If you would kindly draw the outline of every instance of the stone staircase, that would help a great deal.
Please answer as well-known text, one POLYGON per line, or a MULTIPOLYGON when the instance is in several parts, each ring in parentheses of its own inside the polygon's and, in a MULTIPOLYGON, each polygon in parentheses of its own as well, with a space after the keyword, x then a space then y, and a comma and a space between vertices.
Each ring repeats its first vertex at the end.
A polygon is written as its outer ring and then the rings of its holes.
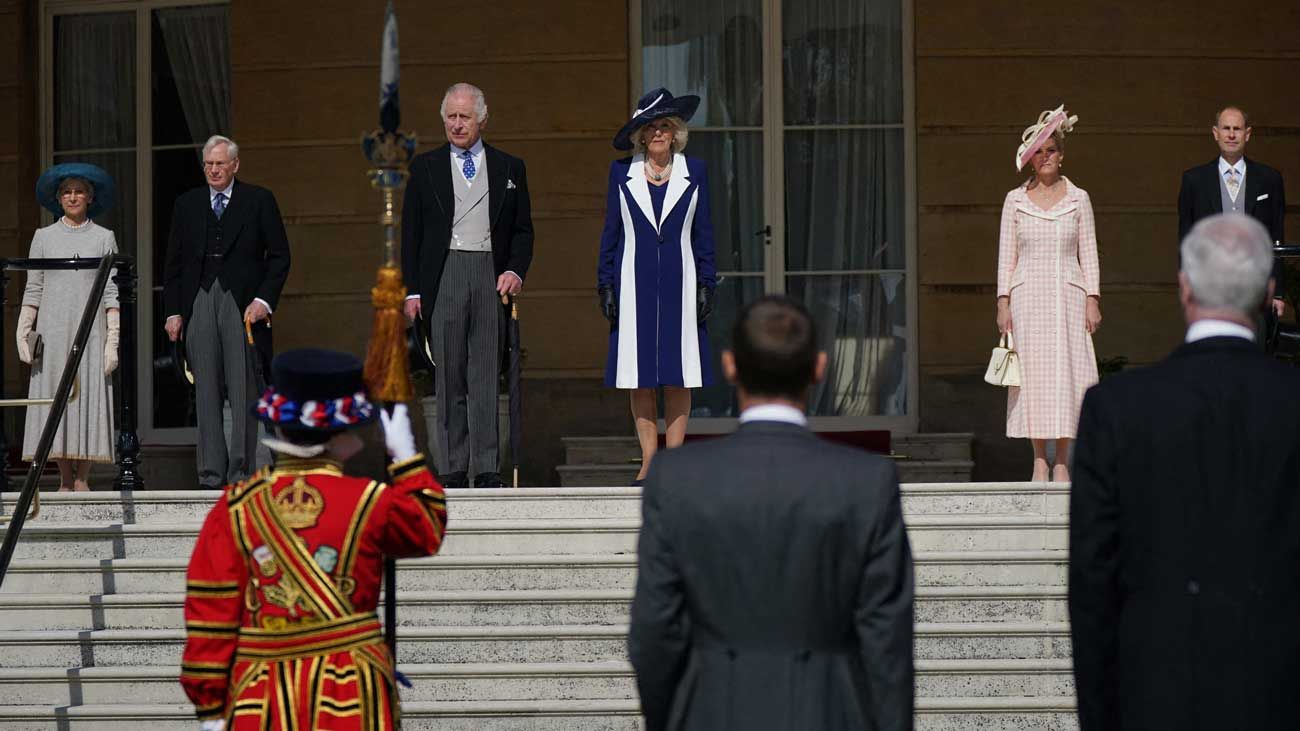
MULTIPOLYGON (((639 470, 641 459, 641 452, 635 437, 598 437, 561 437, 565 450, 565 464, 557 466, 560 484, 565 487, 630 485, 639 470)), ((927 434, 892 435, 892 457, 896 460, 902 482, 969 482, 974 466, 971 453, 972 433, 933 433, 927 434)))
MULTIPOLYGON (((635 688, 625 657, 627 610, 634 583, 640 493, 632 488, 458 490, 449 495, 450 531, 441 556, 400 562, 399 665, 416 686, 402 693, 407 729, 631 730, 640 728, 635 688)), ((185 492, 46 494, 40 518, 28 524, 0 593, 0 729, 195 729, 196 725, 176 679, 183 640, 182 595, 187 554, 215 493, 185 492)), ((904 506, 916 559, 917 728, 922 729, 1075 729, 1065 587, 1066 487, 1028 483, 904 484, 904 506)), ((8 515, 15 494, 5 494, 0 510, 8 515)))

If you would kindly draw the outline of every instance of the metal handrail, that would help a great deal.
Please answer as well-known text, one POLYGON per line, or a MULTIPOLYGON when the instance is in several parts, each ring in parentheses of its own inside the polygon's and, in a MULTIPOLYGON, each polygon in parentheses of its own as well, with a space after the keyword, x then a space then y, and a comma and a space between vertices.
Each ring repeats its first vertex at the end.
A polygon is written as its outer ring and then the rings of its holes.
MULTIPOLYGON (((120 297, 123 315, 134 316, 134 261, 130 256, 115 255, 94 259, 12 259, 3 261, 4 269, 43 270, 68 270, 97 268, 95 279, 55 393, 53 402, 30 466, 8 524, 0 551, 0 585, 2 585, 31 505, 35 498, 40 475, 45 469, 58 427, 63 418, 91 330, 112 270, 118 266, 117 282, 127 285, 126 301, 120 297)), ((128 324, 118 345, 124 353, 128 347, 134 349, 134 329, 132 321, 122 317, 128 324), (133 334, 126 338, 128 329, 133 334)), ((123 360, 124 369, 123 378, 130 381, 130 394, 124 393, 124 408, 126 398, 134 399, 134 373, 125 373, 128 362, 130 370, 134 371, 134 356, 123 360)), ((130 423, 122 425, 130 428, 130 439, 134 440, 134 405, 130 409, 130 423)), ((134 471, 134 460, 128 468, 134 471)), ((119 475, 119 485, 125 476, 119 475)), ((138 439, 134 447, 138 453, 138 439)), ((126 441, 119 437, 120 445, 126 441)))

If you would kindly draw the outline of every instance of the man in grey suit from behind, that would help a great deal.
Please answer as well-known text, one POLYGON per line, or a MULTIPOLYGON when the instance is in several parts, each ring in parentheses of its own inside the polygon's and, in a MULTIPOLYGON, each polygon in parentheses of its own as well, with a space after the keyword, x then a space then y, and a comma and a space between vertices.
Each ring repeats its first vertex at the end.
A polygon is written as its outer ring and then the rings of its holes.
POLYGON ((745 307, 733 331, 733 349, 722 354, 723 373, 736 385, 741 412, 739 431, 721 439, 692 444, 657 455, 645 481, 636 591, 632 607, 629 647, 648 731, 690 731, 790 729, 894 731, 913 728, 913 566, 901 509, 897 472, 889 459, 823 441, 808 430, 803 409, 810 387, 824 376, 827 354, 817 351, 816 328, 805 308, 789 299, 769 295, 745 307))

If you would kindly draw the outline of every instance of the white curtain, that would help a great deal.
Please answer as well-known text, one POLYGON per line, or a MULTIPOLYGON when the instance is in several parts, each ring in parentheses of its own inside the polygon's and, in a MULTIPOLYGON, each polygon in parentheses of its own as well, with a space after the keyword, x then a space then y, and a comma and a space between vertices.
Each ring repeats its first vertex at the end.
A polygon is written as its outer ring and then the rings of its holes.
POLYGON ((159 9, 157 17, 183 111, 193 142, 202 142, 214 134, 229 134, 230 84, 229 38, 226 5, 159 9))
POLYGON ((785 0, 783 10, 784 123, 814 128, 785 131, 787 291, 811 309, 830 360, 826 381, 813 391, 811 414, 852 416, 902 414, 906 410, 906 302, 903 272, 905 268, 903 135, 900 128, 817 129, 833 125, 902 125, 901 20, 899 2, 848 0, 785 0), (798 272, 858 270, 901 270, 880 274, 802 275, 798 272))

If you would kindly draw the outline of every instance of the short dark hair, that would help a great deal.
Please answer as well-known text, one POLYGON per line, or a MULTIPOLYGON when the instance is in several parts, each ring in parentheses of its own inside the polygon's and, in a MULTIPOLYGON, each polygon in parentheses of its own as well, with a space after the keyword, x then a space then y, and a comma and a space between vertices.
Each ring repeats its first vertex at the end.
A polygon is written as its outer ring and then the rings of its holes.
POLYGON ((782 397, 801 402, 814 379, 818 352, 816 327, 808 310, 800 303, 785 296, 769 295, 753 301, 743 308, 733 329, 732 338, 737 380, 747 393, 757 396, 782 397))

